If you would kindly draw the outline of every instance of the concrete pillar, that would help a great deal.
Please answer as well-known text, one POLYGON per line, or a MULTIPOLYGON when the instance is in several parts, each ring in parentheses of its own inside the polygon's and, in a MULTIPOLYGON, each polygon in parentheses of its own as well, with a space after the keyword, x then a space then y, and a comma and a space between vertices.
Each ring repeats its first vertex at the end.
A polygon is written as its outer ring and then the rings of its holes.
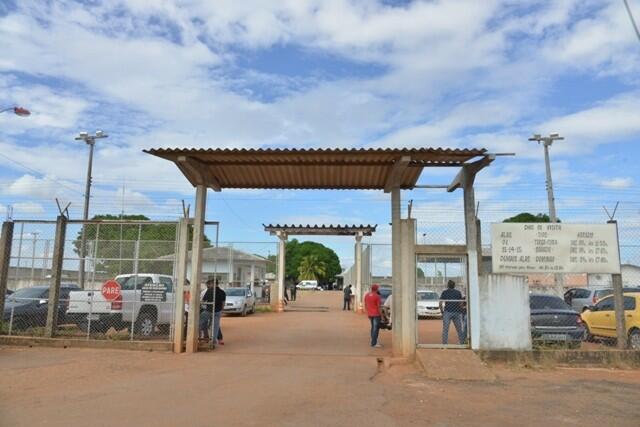
MULTIPOLYGON (((10 221, 7 221, 2 224, 2 230, 0 236, 0 308, 4 314, 5 299, 9 273, 9 269, 11 254, 11 250, 13 238, 14 222, 10 221)), ((0 327, 2 323, 2 319, 0 319, 0 327)))
POLYGON ((254 290, 255 274, 255 264, 252 263, 251 265, 250 274, 250 289, 252 294, 254 294, 254 290))
MULTIPOLYGON (((174 317, 174 345, 173 349, 174 353, 179 353, 183 352, 184 333, 184 295, 187 273, 189 232, 189 218, 184 218, 179 221, 178 227, 178 242, 176 272, 176 288, 174 294, 175 310, 174 317)), ((194 290, 193 285, 189 289, 194 290)))
POLYGON ((47 318, 45 327, 44 336, 50 338, 54 336, 58 321, 58 313, 60 288, 64 256, 64 249, 66 234, 67 219, 64 215, 57 216, 56 230, 51 273, 52 275, 49 290, 47 318))
POLYGON ((284 297, 285 275, 285 267, 286 247, 287 235, 279 230, 277 233, 279 240, 278 264, 276 285, 276 289, 271 291, 271 306, 273 311, 278 312, 284 311, 284 307, 283 303, 284 297))
POLYGON ((416 258, 415 253, 416 219, 401 220, 401 284, 402 282, 401 303, 402 307, 400 315, 402 325, 401 329, 402 333, 402 357, 412 358, 415 357, 417 336, 416 291, 416 258))
POLYGON ((193 229, 192 255, 191 264, 191 274, 190 297, 186 349, 187 353, 195 353, 198 349, 199 327, 200 301, 200 287, 202 280, 202 257, 204 237, 204 226, 206 206, 207 188, 203 185, 196 186, 195 215, 193 229))
POLYGON ((362 313, 363 309, 362 303, 363 299, 362 288, 362 238, 363 236, 361 232, 358 232, 356 236, 355 251, 355 260, 354 267, 356 271, 356 275, 355 282, 356 285, 354 306, 353 308, 356 313, 362 313))
POLYGON ((462 170, 463 176, 463 192, 466 236, 468 275, 468 295, 467 295, 469 310, 469 314, 468 318, 471 344, 473 350, 479 349, 480 339, 480 301, 478 253, 478 238, 477 225, 475 213, 475 197, 473 185, 474 179, 474 175, 466 168, 462 170))
POLYGON ((401 203, 401 197, 400 188, 396 187, 391 190, 391 207, 392 229, 392 305, 392 321, 393 325, 392 332, 392 347, 394 356, 401 356, 403 352, 402 341, 403 336, 402 307, 402 295, 403 291, 402 287, 401 268, 402 270, 400 249, 401 243, 401 227, 400 223, 401 203))

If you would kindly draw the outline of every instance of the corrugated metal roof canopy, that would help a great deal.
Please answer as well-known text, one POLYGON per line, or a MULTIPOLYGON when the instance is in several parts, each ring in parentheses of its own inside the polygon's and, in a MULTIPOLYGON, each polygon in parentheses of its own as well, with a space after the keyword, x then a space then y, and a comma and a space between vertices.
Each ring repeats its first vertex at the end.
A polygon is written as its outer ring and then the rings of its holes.
POLYGON ((388 192, 392 186, 410 190, 414 187, 424 167, 460 166, 473 158, 486 155, 486 149, 461 149, 422 148, 418 149, 149 149, 144 152, 175 162, 192 185, 205 185, 217 191, 226 188, 272 189, 383 189, 388 192))
POLYGON ((289 225, 271 224, 267 225, 263 224, 265 231, 266 231, 273 235, 279 231, 289 235, 338 235, 342 236, 347 235, 354 235, 361 233, 365 236, 371 236, 376 231, 377 225, 305 225, 289 225))

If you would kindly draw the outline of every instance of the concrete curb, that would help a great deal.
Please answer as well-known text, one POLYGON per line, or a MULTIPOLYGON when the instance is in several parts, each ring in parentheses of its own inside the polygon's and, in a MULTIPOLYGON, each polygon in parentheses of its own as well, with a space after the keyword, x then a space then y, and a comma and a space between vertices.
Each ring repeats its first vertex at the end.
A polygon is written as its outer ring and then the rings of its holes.
POLYGON ((140 351, 172 351, 172 343, 168 341, 164 342, 154 341, 123 341, 101 340, 86 340, 59 338, 25 337, 17 336, 0 336, 0 345, 23 346, 31 346, 62 348, 82 348, 105 349, 133 350, 140 351))
POLYGON ((610 349, 612 350, 598 350, 594 351, 576 350, 544 350, 522 351, 494 350, 496 351, 485 350, 477 351, 478 356, 486 363, 511 363, 523 366, 548 366, 597 367, 640 368, 640 351, 610 349))

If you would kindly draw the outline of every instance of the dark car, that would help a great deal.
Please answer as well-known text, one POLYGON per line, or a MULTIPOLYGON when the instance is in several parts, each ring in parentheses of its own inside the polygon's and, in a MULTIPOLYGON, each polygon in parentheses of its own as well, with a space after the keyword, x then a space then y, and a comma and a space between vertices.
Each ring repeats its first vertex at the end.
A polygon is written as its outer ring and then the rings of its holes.
MULTIPOLYGON (((49 285, 45 285, 19 289, 6 298, 4 310, 3 320, 6 325, 11 325, 11 330, 22 330, 32 327, 42 327, 46 325, 46 321, 48 309, 49 285)), ((70 291, 80 289, 75 285, 70 285, 62 284, 60 290, 60 301, 58 309, 58 324, 64 323, 66 310, 70 291)))
POLYGON ((540 342, 562 344, 572 348, 578 348, 585 336, 586 330, 583 322, 578 313, 561 298, 550 295, 538 295, 534 294, 530 296, 530 308, 531 330, 533 340, 540 342))

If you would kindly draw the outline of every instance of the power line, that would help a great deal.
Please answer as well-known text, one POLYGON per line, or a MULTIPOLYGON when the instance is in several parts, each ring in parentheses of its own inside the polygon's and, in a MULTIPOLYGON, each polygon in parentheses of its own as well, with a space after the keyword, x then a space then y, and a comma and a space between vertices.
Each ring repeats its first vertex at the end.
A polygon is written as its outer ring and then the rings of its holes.
POLYGON ((627 0, 623 0, 626 9, 632 25, 636 35, 639 41, 640 41, 640 31, 637 26, 634 17, 627 0))

